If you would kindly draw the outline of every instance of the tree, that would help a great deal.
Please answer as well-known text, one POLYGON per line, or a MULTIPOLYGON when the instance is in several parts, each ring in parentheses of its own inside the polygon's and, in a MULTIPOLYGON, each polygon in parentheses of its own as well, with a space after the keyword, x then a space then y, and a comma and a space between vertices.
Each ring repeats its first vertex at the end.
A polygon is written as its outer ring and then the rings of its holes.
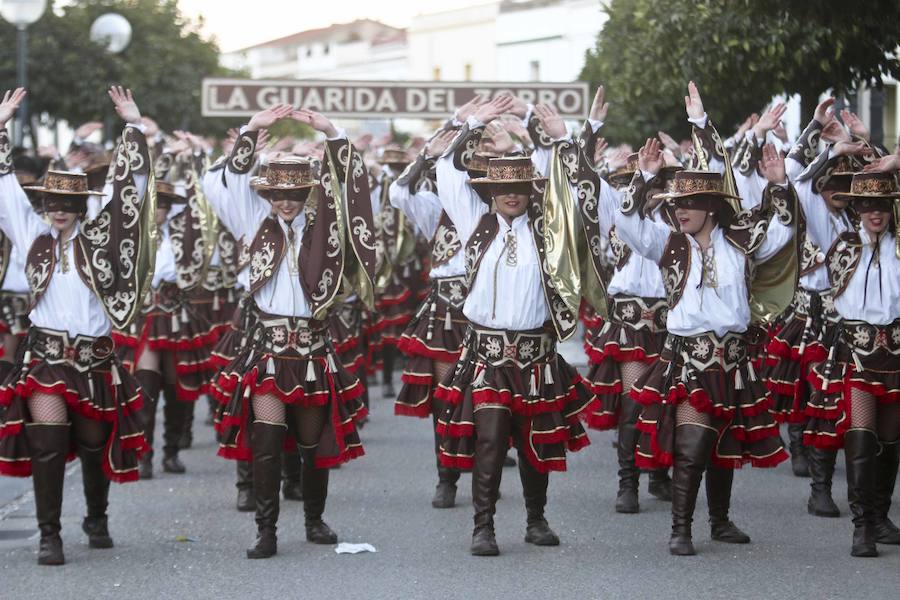
MULTIPOLYGON (((29 30, 29 95, 32 115, 43 115, 48 125, 61 118, 75 124, 91 120, 102 120, 112 114, 104 91, 111 84, 116 83, 132 88, 139 99, 142 111, 156 120, 163 129, 190 129, 198 133, 223 132, 227 125, 221 120, 203 119, 200 114, 201 79, 206 76, 235 75, 218 66, 218 48, 215 41, 205 39, 198 33, 202 22, 192 22, 179 13, 176 0, 77 0, 47 11, 29 30), (96 17, 107 12, 121 13, 131 24, 133 34, 129 45, 121 54, 111 55, 89 39, 90 25, 96 17)), ((0 44, 0 88, 5 89, 15 86, 15 43, 0 44)), ((0 26, 0 36, 5 40, 15 40, 15 29, 4 21, 0 26)))
POLYGON ((810 115, 818 95, 830 88, 843 93, 863 82, 880 86, 882 75, 900 76, 900 63, 896 57, 887 55, 896 48, 900 26, 900 4, 892 0, 875 0, 849 8, 846 3, 828 0, 666 0, 611 0, 604 6, 609 18, 597 39, 596 47, 588 52, 582 78, 596 84, 603 83, 612 102, 606 137, 635 144, 663 128, 684 136, 687 132, 682 103, 686 81, 693 79, 699 86, 712 117, 726 130, 744 119, 748 113, 761 110, 772 96, 782 92, 802 94, 804 113, 810 115))

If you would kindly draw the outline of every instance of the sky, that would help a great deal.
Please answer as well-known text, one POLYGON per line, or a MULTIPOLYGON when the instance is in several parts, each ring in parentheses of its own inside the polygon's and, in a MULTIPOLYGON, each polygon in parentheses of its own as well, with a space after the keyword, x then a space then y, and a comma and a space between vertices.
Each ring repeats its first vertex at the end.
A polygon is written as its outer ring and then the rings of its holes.
POLYGON ((203 15, 205 21, 204 34, 217 38, 221 50, 227 52, 301 31, 323 27, 336 23, 342 23, 364 18, 370 18, 397 27, 406 27, 414 15, 443 11, 487 3, 491 0, 316 0, 179 0, 179 5, 186 16, 193 18, 203 15))

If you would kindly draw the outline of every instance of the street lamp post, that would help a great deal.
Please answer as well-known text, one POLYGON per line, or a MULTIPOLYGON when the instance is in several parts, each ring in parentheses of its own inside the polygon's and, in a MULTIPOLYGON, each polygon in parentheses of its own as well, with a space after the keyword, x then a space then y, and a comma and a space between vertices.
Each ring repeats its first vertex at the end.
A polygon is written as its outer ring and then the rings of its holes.
MULTIPOLYGON (((37 21, 42 15, 46 8, 47 0, 0 0, 0 14, 6 20, 15 26, 17 30, 17 87, 27 87, 27 27, 37 21)), ((18 123, 14 138, 16 146, 23 143, 25 128, 29 121, 28 100, 26 95, 18 110, 18 123)))
MULTIPOLYGON (((126 18, 117 13, 106 13, 96 18, 91 26, 89 35, 92 42, 102 45, 109 54, 119 54, 127 47, 130 42, 132 31, 130 23, 126 18)), ((107 113, 104 119, 104 136, 107 144, 111 144, 113 140, 113 117, 112 113, 107 113)))

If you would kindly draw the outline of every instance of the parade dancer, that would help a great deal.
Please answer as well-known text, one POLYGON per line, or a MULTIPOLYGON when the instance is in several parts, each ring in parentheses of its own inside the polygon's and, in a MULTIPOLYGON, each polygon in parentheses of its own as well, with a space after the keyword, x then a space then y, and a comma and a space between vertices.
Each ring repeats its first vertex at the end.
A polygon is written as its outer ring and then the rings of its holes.
POLYGON ((248 343, 221 373, 218 385, 230 400, 219 409, 220 454, 228 458, 252 459, 258 533, 255 543, 247 552, 247 558, 269 558, 277 552, 276 524, 278 517, 282 453, 288 429, 303 455, 303 495, 307 541, 320 544, 334 544, 338 537, 322 519, 328 488, 328 469, 364 454, 354 423, 366 413, 359 400, 362 385, 341 366, 326 331, 328 315, 344 285, 371 304, 373 294, 372 277, 375 266, 375 238, 368 184, 362 159, 343 134, 322 115, 307 110, 293 111, 289 105, 279 105, 255 114, 235 144, 223 175, 231 200, 215 207, 221 220, 237 239, 250 240, 249 289, 259 312, 257 324, 247 335, 248 343), (327 135, 325 156, 319 181, 314 180, 310 163, 298 157, 269 162, 265 177, 250 179, 258 132, 289 116, 327 135))
MULTIPOLYGON (((638 426, 642 434, 637 452, 638 466, 657 467, 673 464, 672 501, 673 524, 669 548, 673 555, 695 555, 690 529, 698 490, 705 470, 712 540, 730 543, 748 543, 750 539, 728 517, 734 469, 748 462, 757 467, 774 466, 787 458, 779 438, 777 426, 769 411, 771 400, 763 382, 754 374, 745 337, 751 318, 749 294, 753 281, 747 271, 775 256, 795 235, 794 196, 784 173, 783 160, 767 145, 762 168, 769 183, 762 204, 755 211, 735 211, 738 198, 726 192, 724 176, 716 172, 687 170, 676 173, 670 198, 674 201, 680 233, 643 215, 644 181, 657 174, 664 164, 658 141, 649 139, 639 154, 639 168, 615 218, 617 233, 635 251, 660 265, 668 297, 667 327, 669 334, 659 362, 635 383, 631 396, 645 405, 638 426)), ((688 116, 696 129, 695 136, 707 136, 728 162, 718 137, 705 112, 697 88, 691 81, 685 101, 688 116)))
POLYGON ((34 211, 13 173, 9 159, 9 139, 5 126, 26 93, 22 88, 6 94, 0 104, 0 227, 26 257, 26 270, 32 292, 31 325, 21 358, 0 387, 0 402, 7 410, 0 424, 0 474, 32 477, 40 536, 38 563, 44 565, 65 564, 60 523, 66 461, 77 453, 81 461, 87 515, 82 524, 91 548, 112 548, 107 522, 109 481, 124 482, 138 479, 138 457, 147 449, 137 413, 142 405, 139 383, 117 362, 110 333, 113 326, 125 328, 138 311, 152 263, 153 192, 143 201, 152 175, 146 143, 139 123, 141 116, 130 90, 114 87, 108 92, 118 113, 127 123, 116 151, 114 173, 102 194, 98 217, 85 220, 88 197, 93 194, 83 173, 48 171, 42 185, 32 188, 43 197, 46 221, 34 211))
MULTIPOLYGON (((453 163, 454 145, 436 162, 441 204, 455 225, 465 249, 469 292, 462 311, 471 324, 460 359, 434 395, 448 405, 437 426, 443 438, 440 459, 445 466, 474 470, 472 478, 474 528, 470 552, 483 557, 499 554, 493 521, 504 457, 511 437, 516 445, 527 513, 526 542, 542 546, 559 545, 559 539, 544 517, 550 471, 566 469, 565 450, 575 451, 590 443, 577 416, 593 399, 577 373, 556 351, 556 341, 573 335, 577 325, 578 299, 569 298, 575 307, 565 303, 554 279, 540 267, 549 247, 564 242, 567 228, 537 229, 543 221, 544 203, 572 211, 573 198, 545 192, 546 180, 535 176, 533 163, 528 157, 491 159, 486 177, 470 181, 465 171, 453 163), (495 215, 476 189, 494 201, 495 215)), ((464 144, 474 150, 485 125, 511 108, 512 98, 499 96, 470 115, 454 144, 464 144)), ((554 138, 566 138, 565 124, 550 108, 540 106, 535 109, 544 121, 544 129, 554 138)), ((568 184, 559 187, 569 194, 568 184)))
POLYGON ((810 398, 806 411, 811 417, 805 436, 808 443, 825 449, 844 448, 849 502, 854 526, 851 555, 857 557, 874 557, 878 555, 877 544, 900 544, 900 531, 888 516, 900 461, 900 247, 897 243, 897 220, 900 215, 900 196, 895 176, 900 166, 900 156, 893 155, 882 159, 867 172, 853 175, 849 192, 836 192, 832 198, 848 201, 861 219, 858 228, 840 234, 825 258, 836 311, 842 319, 837 343, 830 348, 826 360, 813 368, 809 379, 818 392, 810 398))

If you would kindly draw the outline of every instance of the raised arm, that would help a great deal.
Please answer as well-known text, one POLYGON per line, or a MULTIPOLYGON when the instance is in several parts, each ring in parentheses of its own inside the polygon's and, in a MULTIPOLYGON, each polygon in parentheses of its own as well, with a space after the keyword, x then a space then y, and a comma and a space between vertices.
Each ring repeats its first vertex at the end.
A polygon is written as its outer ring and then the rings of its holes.
POLYGON ((0 103, 0 227, 23 256, 28 252, 34 239, 48 230, 48 226, 34 211, 24 191, 17 180, 12 159, 12 148, 6 124, 12 117, 27 93, 22 87, 12 91, 6 91, 0 103))
POLYGON ((434 191, 419 188, 419 184, 433 166, 435 157, 444 152, 455 135, 455 131, 450 130, 437 133, 417 157, 391 185, 389 191, 391 205, 402 211, 413 224, 430 239, 437 227, 442 208, 439 198, 434 191))
POLYGON ((639 169, 634 175, 621 203, 620 210, 615 213, 616 232, 621 239, 636 252, 648 259, 658 263, 663 258, 663 253, 671 232, 668 226, 650 218, 644 218, 645 188, 646 183, 644 173, 655 176, 663 166, 664 162, 658 140, 649 139, 639 151, 639 169))
POLYGON ((768 183, 764 193, 764 204, 773 208, 771 217, 767 226, 765 239, 755 251, 754 258, 759 262, 764 262, 772 258, 786 245, 792 240, 796 232, 797 222, 797 204, 796 195, 793 188, 788 182, 785 170, 785 161, 783 155, 775 149, 774 145, 768 144, 764 147, 760 168, 768 183))

